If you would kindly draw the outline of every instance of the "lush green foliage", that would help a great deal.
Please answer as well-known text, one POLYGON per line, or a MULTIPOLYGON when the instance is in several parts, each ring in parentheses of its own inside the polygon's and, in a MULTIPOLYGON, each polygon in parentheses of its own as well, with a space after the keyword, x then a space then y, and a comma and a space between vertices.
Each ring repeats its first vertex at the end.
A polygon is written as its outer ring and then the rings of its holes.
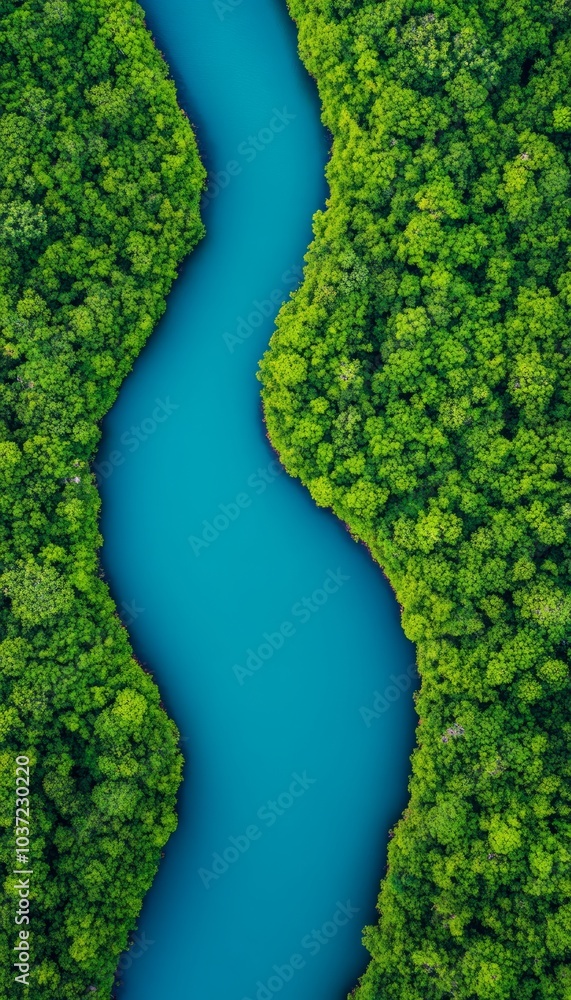
POLYGON ((422 685, 416 702, 421 720, 413 763, 410 806, 394 832, 379 903, 380 925, 365 932, 373 960, 355 995, 360 999, 571 1000, 571 736, 569 664, 571 609, 571 329, 571 184, 571 10, 568 0, 290 0, 300 28, 300 54, 319 83, 326 123, 334 137, 328 209, 317 216, 303 287, 283 309, 261 373, 268 431, 288 470, 306 483, 317 503, 332 508, 370 548, 391 579, 403 611, 404 632, 417 643, 422 685))
POLYGON ((130 0, 0 0, 0 315, 3 371, 0 398, 1 554, 0 745, 2 852, 8 891, 14 882, 15 755, 28 754, 31 760, 32 970, 29 989, 14 983, 15 896, 9 891, 1 905, 0 996, 19 990, 30 1000, 70 1000, 87 995, 109 998, 116 964, 156 870, 162 848, 176 824, 174 805, 181 769, 177 731, 161 707, 157 687, 132 656, 128 638, 97 568, 99 496, 89 467, 100 436, 98 423, 116 398, 118 388, 161 313, 178 264, 203 233, 197 207, 204 179, 190 125, 177 105, 174 85, 144 26, 141 8, 130 0))

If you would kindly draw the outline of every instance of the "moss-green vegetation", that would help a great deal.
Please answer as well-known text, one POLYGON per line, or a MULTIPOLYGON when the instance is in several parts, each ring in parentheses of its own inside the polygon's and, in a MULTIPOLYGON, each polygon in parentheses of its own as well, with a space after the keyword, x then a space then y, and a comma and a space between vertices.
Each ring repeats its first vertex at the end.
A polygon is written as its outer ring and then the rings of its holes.
POLYGON ((97 567, 99 498, 89 466, 100 436, 98 424, 115 399, 121 382, 162 312, 178 264, 202 235, 198 204, 204 176, 189 123, 177 106, 174 85, 144 26, 141 8, 130 0, 0 0, 0 324, 2 329, 0 407, 0 619, 0 746, 2 850, 8 890, 1 907, 0 996, 22 995, 31 1000, 71 1000, 88 995, 108 999, 117 961, 157 867, 161 850, 176 823, 174 808, 181 767, 177 732, 161 707, 157 687, 133 658, 128 639, 97 567), (15 904, 10 873, 17 867, 32 868, 30 987, 14 983, 15 904), (31 845, 28 863, 15 864, 15 757, 20 753, 31 757, 31 845))
POLYGON ((332 508, 370 548, 397 590, 406 634, 417 643, 422 686, 416 703, 421 719, 407 811, 394 832, 380 898, 380 923, 365 934, 373 960, 355 996, 362 1000, 534 1000, 571 998, 571 807, 569 643, 571 636, 571 260, 571 32, 568 0, 290 0, 299 27, 301 56, 317 79, 334 145, 328 175, 332 195, 326 213, 318 214, 303 287, 284 308, 261 372, 268 429, 288 470, 306 483, 317 503, 332 508))

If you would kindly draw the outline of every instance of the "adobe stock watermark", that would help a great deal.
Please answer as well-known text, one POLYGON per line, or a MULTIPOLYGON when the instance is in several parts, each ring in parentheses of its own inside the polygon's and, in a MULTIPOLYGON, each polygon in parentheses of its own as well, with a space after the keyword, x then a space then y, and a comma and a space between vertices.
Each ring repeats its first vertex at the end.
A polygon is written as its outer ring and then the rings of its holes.
MULTIPOLYGON (((155 406, 150 415, 144 418, 139 425, 131 427, 121 435, 120 441, 128 453, 133 453, 157 431, 158 427, 167 421, 171 415, 179 409, 179 405, 171 402, 169 396, 165 400, 155 399, 155 406)), ((108 454, 106 459, 93 464, 98 484, 103 479, 108 479, 116 468, 124 464, 125 460, 125 455, 123 451, 116 449, 108 454)))
POLYGON ((117 972, 125 972, 132 966, 133 961, 143 956, 155 942, 153 939, 147 938, 144 932, 133 934, 128 951, 122 954, 117 967, 117 972))
POLYGON ((283 468, 277 460, 273 459, 266 468, 259 468, 249 476, 246 482, 247 489, 237 494, 231 502, 219 504, 216 513, 208 520, 203 520, 201 533, 197 535, 190 535, 187 540, 190 545, 195 556, 199 556, 203 550, 208 549, 240 516, 243 511, 251 507, 256 497, 264 494, 267 489, 283 472, 283 468))
MULTIPOLYGON (((198 870, 198 875, 206 889, 210 888, 212 882, 218 881, 228 870, 230 866, 234 864, 248 851, 253 843, 261 839, 265 830, 257 824, 249 824, 243 833, 228 838, 229 844, 219 852, 213 853, 210 868, 202 867, 198 870)), ((296 771, 291 775, 293 779, 287 789, 278 795, 276 799, 267 801, 256 811, 256 818, 264 825, 265 829, 269 829, 275 825, 279 818, 289 811, 297 800, 304 796, 307 790, 316 783, 317 779, 308 777, 306 770, 301 775, 296 771)))
POLYGON ((298 263, 282 273, 280 281, 280 286, 272 290, 267 297, 261 300, 254 300, 251 304, 253 309, 245 316, 237 316, 235 331, 223 333, 223 339, 229 352, 233 353, 242 344, 263 324, 264 320, 275 316, 284 299, 287 290, 291 290, 298 286, 303 275, 303 268, 298 263))
MULTIPOLYGON (((255 648, 251 647, 245 653, 245 665, 235 663, 232 668, 234 674, 239 684, 243 686, 247 678, 251 677, 283 647, 286 641, 294 636, 297 631, 296 625, 287 618, 275 632, 264 632, 262 636, 263 641, 255 648)), ((336 571, 328 570, 321 587, 315 589, 309 597, 305 596, 293 605, 289 614, 301 624, 305 624, 329 601, 330 597, 337 593, 350 578, 339 567, 336 571)))
POLYGON ((391 674, 390 679, 392 683, 386 686, 382 692, 376 690, 373 694, 372 707, 361 706, 359 711, 367 728, 371 726, 373 721, 382 717, 395 702, 399 700, 402 694, 407 692, 418 678, 418 674, 415 663, 411 663, 405 672, 398 675, 391 674))
POLYGON ((134 623, 146 609, 138 605, 136 599, 131 599, 130 603, 123 601, 121 603, 121 609, 118 608, 118 615, 123 625, 127 627, 134 623))
POLYGON ((277 135, 281 134, 298 115, 289 112, 287 107, 280 109, 274 107, 267 125, 263 127, 254 135, 250 135, 237 145, 236 158, 229 159, 222 170, 212 173, 209 178, 209 182, 202 196, 201 206, 202 210, 224 190, 228 187, 232 180, 243 173, 245 164, 249 165, 273 142, 277 135))
POLYGON ((308 959, 315 957, 336 937, 340 930, 349 924, 360 911, 358 907, 352 906, 350 899, 343 903, 338 900, 335 904, 337 908, 331 920, 327 921, 320 927, 311 931, 302 938, 299 952, 293 953, 283 965, 273 964, 272 973, 267 980, 258 980, 255 985, 256 992, 249 996, 245 996, 241 1000, 270 1000, 278 993, 292 980, 297 972, 303 970, 308 963, 308 959))
POLYGON ((235 9, 242 5, 245 0, 225 0, 213 0, 213 8, 217 14, 219 20, 224 21, 228 14, 234 13, 235 9))

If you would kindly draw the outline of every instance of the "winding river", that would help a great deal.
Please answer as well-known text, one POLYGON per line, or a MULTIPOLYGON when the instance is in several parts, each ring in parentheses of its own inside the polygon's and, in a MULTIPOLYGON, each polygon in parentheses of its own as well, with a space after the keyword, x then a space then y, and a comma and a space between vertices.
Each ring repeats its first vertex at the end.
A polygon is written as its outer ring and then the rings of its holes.
POLYGON ((121 1000, 268 1000, 279 992, 293 1000, 342 1000, 366 965, 361 928, 373 919, 389 829, 405 805, 414 723, 409 669, 414 653, 402 634, 394 595, 367 553, 331 515, 317 509, 305 491, 281 472, 264 434, 255 370, 271 334, 277 308, 296 285, 311 232, 311 216, 326 200, 323 170, 328 154, 315 87, 297 58, 295 30, 283 0, 145 0, 148 22, 176 77, 180 99, 196 128, 203 157, 212 179, 204 215, 208 234, 181 272, 164 318, 139 359, 106 423, 98 461, 103 499, 104 566, 139 658, 155 673, 167 709, 180 728, 187 765, 180 800, 180 822, 143 909, 132 949, 121 959, 121 1000))

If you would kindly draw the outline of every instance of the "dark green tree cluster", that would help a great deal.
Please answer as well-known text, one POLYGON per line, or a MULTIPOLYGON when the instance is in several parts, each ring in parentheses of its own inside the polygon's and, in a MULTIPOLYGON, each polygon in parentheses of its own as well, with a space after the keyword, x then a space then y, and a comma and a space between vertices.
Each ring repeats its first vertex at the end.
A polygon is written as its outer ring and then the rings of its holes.
POLYGON ((290 474, 300 477, 318 504, 333 508, 385 569, 402 607, 404 631, 417 645, 422 684, 416 701, 420 720, 410 788, 410 804, 393 833, 379 902, 380 924, 365 931, 372 961, 354 995, 360 1000, 571 1000, 571 692, 569 676, 571 625, 571 6, 567 0, 290 0, 299 27, 301 56, 319 84, 326 123, 335 140, 328 172, 331 194, 326 211, 317 215, 303 287, 283 309, 261 372, 268 431, 290 474))
POLYGON ((177 730, 163 710, 155 683, 134 659, 126 633, 98 569, 98 494, 90 468, 100 436, 99 422, 114 401, 122 381, 162 312, 179 263, 202 235, 198 206, 204 178, 190 124, 177 104, 174 84, 144 25, 142 8, 130 0, 0 0, 0 310, 2 374, 0 390, 0 801, 1 853, 6 891, 0 909, 0 997, 19 992, 29 1000, 74 1000, 82 996, 110 997, 116 965, 158 866, 161 850, 175 826, 175 797, 182 773, 177 730), (30 987, 15 984, 16 901, 13 869, 33 868, 30 916, 31 963, 30 987), (29 863, 15 863, 15 757, 28 754, 32 764, 29 863))

